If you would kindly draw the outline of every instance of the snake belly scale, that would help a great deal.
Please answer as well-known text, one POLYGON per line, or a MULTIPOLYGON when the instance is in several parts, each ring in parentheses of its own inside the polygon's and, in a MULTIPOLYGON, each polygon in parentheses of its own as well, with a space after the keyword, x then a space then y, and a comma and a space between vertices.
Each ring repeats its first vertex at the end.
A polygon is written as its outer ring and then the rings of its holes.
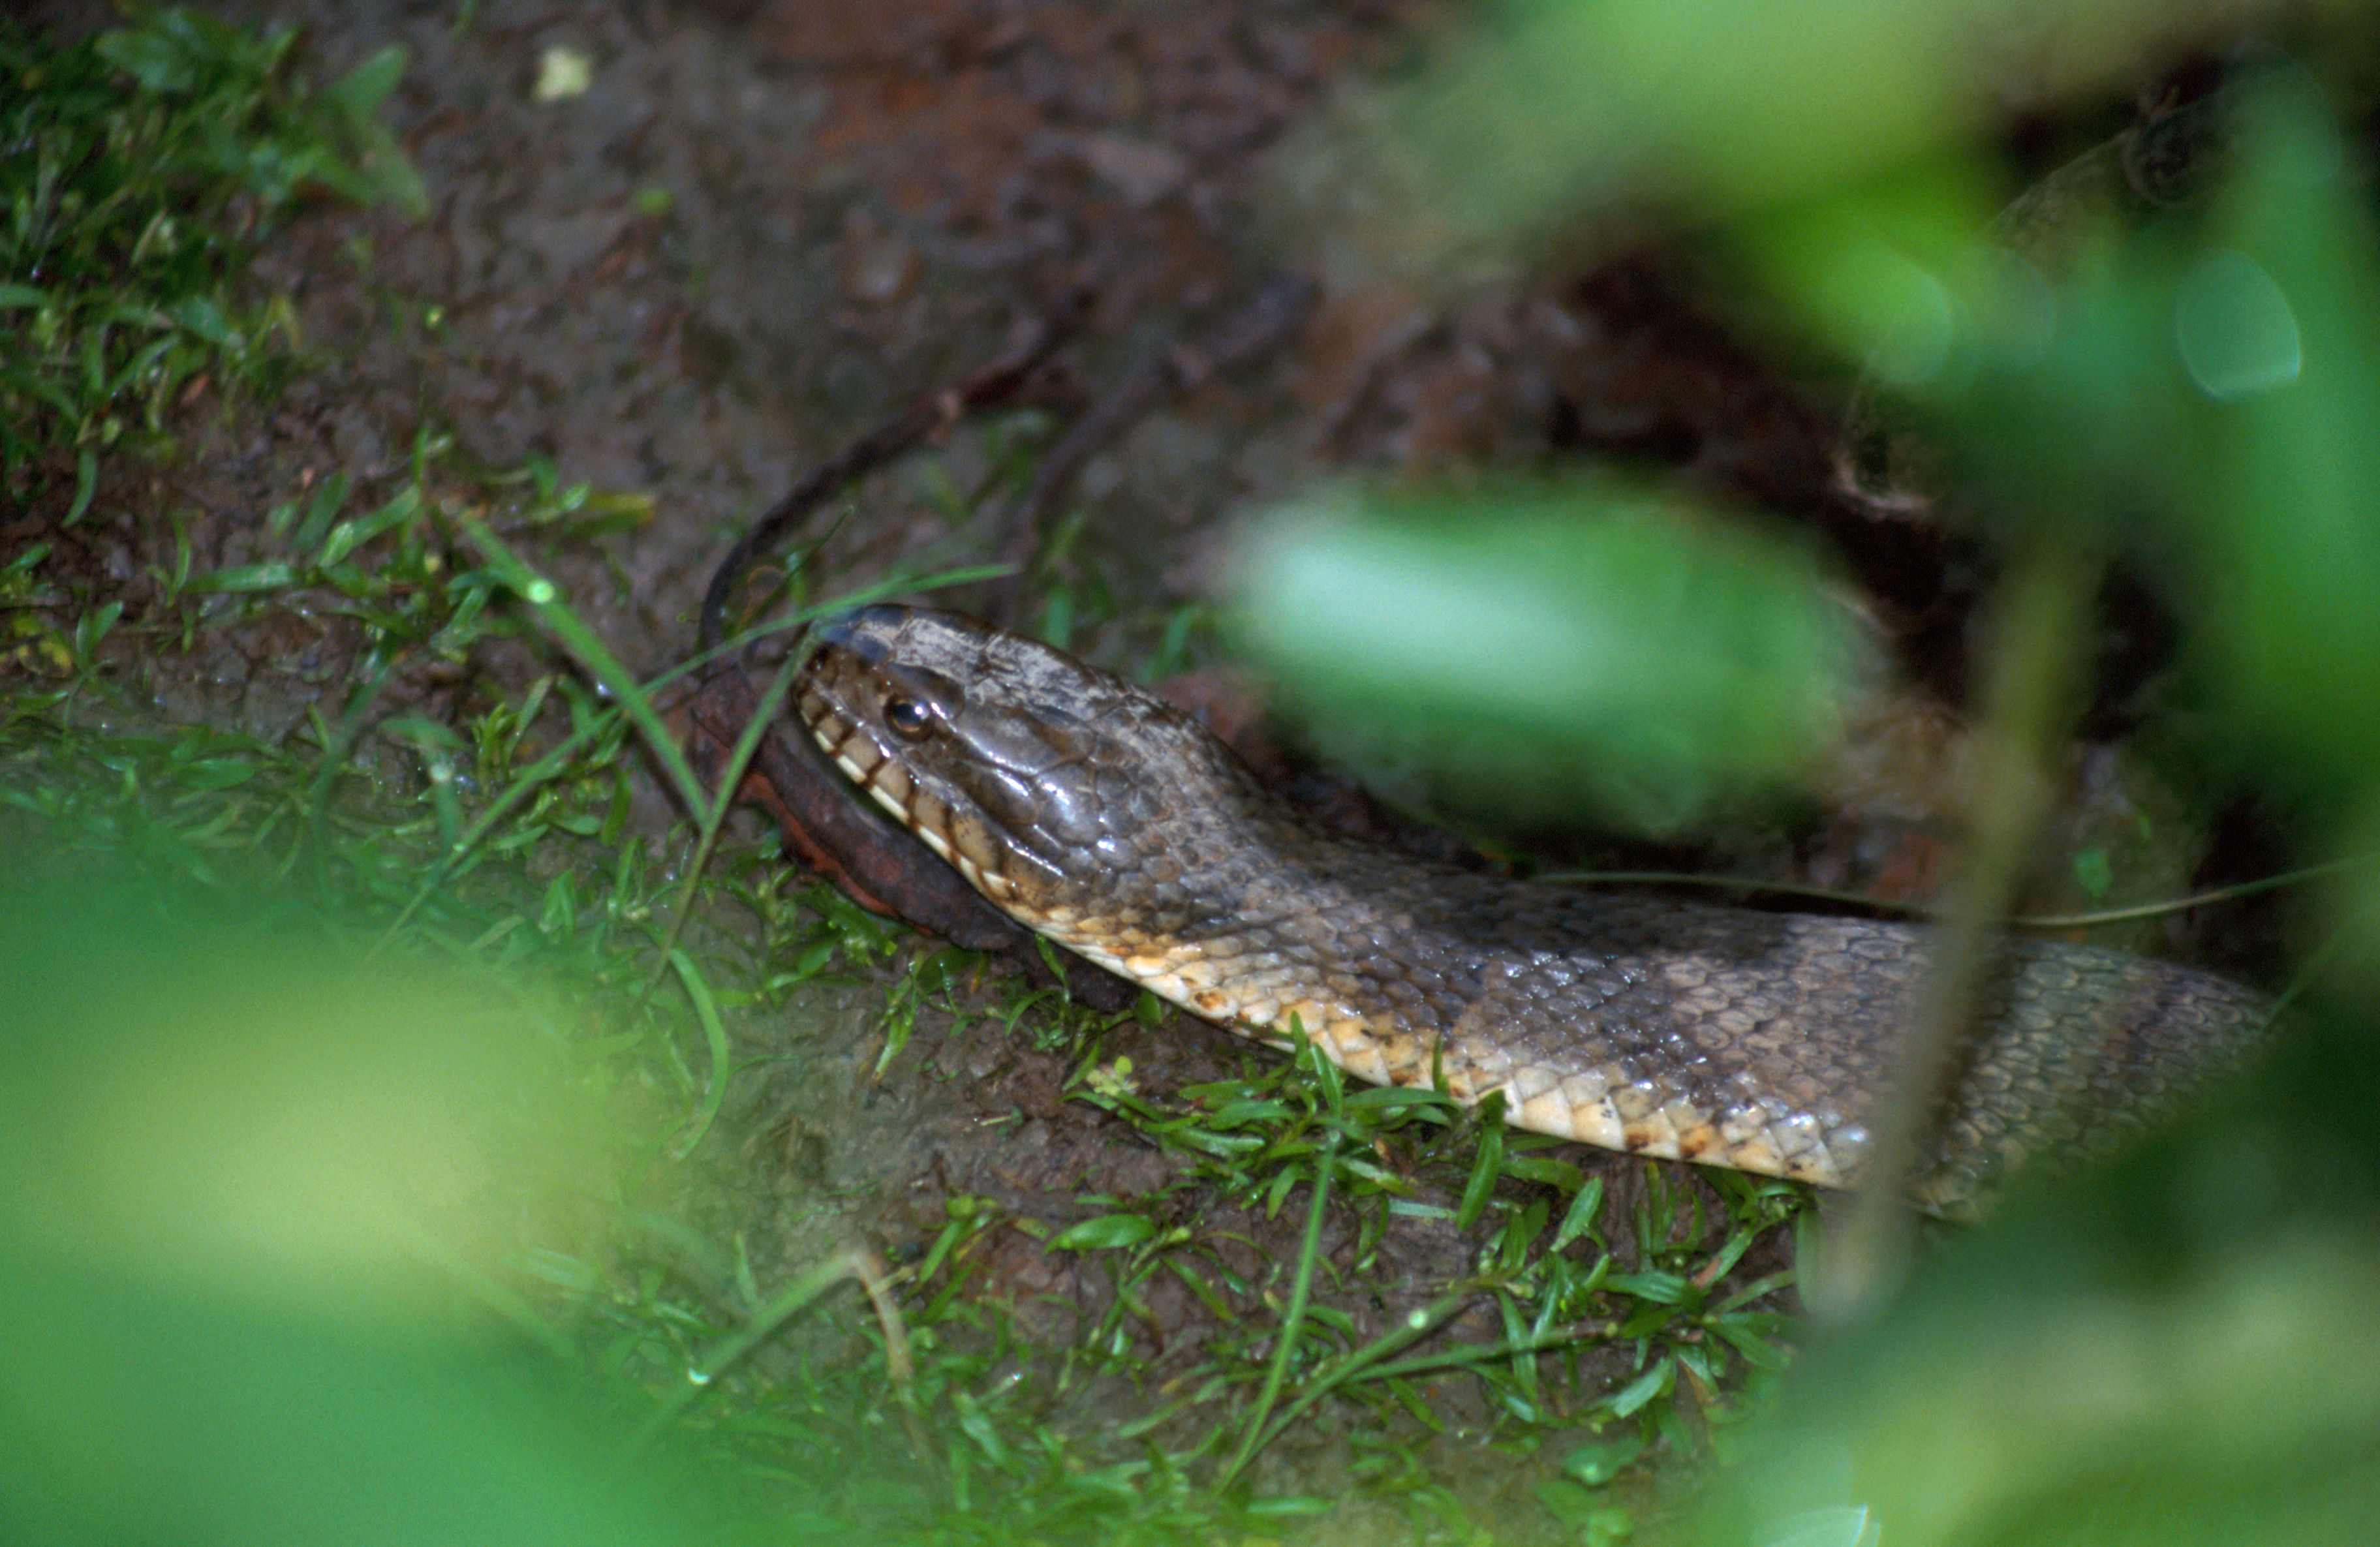
MULTIPOLYGON (((1840 1187, 1861 1181, 1869 1115, 1888 1077, 1894 1039, 1927 961, 1919 925, 1762 912, 1534 885, 1415 860, 1328 828, 1281 801, 1199 722, 1163 701, 1050 647, 944 611, 875 605, 823 623, 795 690, 804 725, 842 770, 1005 912, 1052 940, 1202 1016, 1274 1040, 1298 1026, 1347 1071, 1378 1083, 1443 1084, 1465 1103, 1500 1090, 1512 1124, 1599 1146, 1840 1187)), ((2252 1052, 2271 1014, 2265 999, 2224 979, 2120 953, 2062 943, 2007 944, 1970 1056, 1935 1129, 1937 1144, 1911 1182, 1913 1201, 1938 1213, 1967 1214, 2031 1158, 2093 1154, 2153 1121, 2252 1052)))

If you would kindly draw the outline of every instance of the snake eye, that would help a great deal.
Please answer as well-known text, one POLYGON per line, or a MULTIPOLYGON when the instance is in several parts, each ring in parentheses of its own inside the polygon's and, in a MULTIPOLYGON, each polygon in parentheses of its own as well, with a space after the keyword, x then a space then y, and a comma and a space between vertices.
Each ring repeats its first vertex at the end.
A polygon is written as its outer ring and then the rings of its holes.
POLYGON ((926 705, 914 699, 894 696, 884 701, 882 717, 888 726, 897 734, 906 739, 916 739, 925 734, 930 724, 932 714, 926 705))

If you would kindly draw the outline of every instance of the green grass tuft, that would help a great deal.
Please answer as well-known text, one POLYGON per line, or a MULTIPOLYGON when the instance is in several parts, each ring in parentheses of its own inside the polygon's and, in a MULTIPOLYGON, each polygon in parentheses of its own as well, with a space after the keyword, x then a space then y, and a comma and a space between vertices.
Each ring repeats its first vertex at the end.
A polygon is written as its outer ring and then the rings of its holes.
POLYGON ((238 281, 252 244, 311 199, 326 196, 422 209, 420 184, 374 115, 405 69, 404 51, 386 48, 328 86, 313 89, 291 66, 294 30, 255 34, 187 9, 140 9, 127 24, 62 47, 13 17, 0 23, 0 324, 19 344, 0 359, 0 477, 20 493, 29 466, 46 453, 70 452, 78 461, 77 515, 90 499, 96 456, 120 444, 156 453, 166 449, 168 412, 188 393, 213 387, 261 388, 286 361, 297 326, 285 298, 248 299, 238 281))

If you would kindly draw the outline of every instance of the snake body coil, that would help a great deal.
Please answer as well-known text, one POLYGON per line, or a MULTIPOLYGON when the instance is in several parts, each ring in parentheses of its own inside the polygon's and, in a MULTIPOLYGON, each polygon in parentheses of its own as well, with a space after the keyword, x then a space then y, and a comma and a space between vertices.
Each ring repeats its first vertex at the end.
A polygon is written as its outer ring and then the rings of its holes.
MULTIPOLYGON (((1860 1181, 1868 1122, 1928 951, 1922 928, 1890 923, 1757 912, 1536 886, 1419 862, 1326 828, 1273 796, 1205 727, 1166 703, 1049 647, 948 613, 880 605, 826 623, 795 690, 800 716, 825 753, 999 907, 1031 928, 1204 1017, 1277 1038, 1295 1021, 1330 1058, 1364 1080, 1409 1085, 1439 1079, 1466 1103, 1500 1090, 1514 1125, 1616 1149, 1845 1187, 1860 1181)), ((2270 1012, 2265 999, 2222 979, 2119 953, 2058 943, 2008 944, 1973 1045, 1912 1191, 1936 1212, 1966 1213, 2030 1156, 2092 1154, 2140 1128, 2252 1050, 2270 1012)))

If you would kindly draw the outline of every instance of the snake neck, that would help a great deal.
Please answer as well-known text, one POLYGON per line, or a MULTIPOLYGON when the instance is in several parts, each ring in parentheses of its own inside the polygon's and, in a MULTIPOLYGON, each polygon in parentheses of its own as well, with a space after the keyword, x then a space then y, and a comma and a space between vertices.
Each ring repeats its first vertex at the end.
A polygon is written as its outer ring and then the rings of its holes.
MULTIPOLYGON (((1765 912, 1536 887, 1415 860, 1323 828, 1278 799, 1196 720, 1136 688, 1051 649, 949 614, 873 607, 824 626, 795 697, 810 732, 844 769, 1015 919, 1202 1016, 1269 1036, 1300 1031, 1352 1073, 1384 1083, 1439 1083, 1465 1102, 1499 1094, 1515 1124, 1609 1147, 1841 1187, 1860 1181, 1867 1160, 1867 1116, 1892 1075, 1895 1040, 1929 964, 1925 934, 1901 924, 1765 912)), ((2095 1154, 2166 1114, 2255 1048, 2269 1015, 2263 999, 2221 979, 2112 952, 2052 943, 2009 946, 1912 1192, 1925 1207, 1961 1214, 2037 1156, 2095 1154)))

